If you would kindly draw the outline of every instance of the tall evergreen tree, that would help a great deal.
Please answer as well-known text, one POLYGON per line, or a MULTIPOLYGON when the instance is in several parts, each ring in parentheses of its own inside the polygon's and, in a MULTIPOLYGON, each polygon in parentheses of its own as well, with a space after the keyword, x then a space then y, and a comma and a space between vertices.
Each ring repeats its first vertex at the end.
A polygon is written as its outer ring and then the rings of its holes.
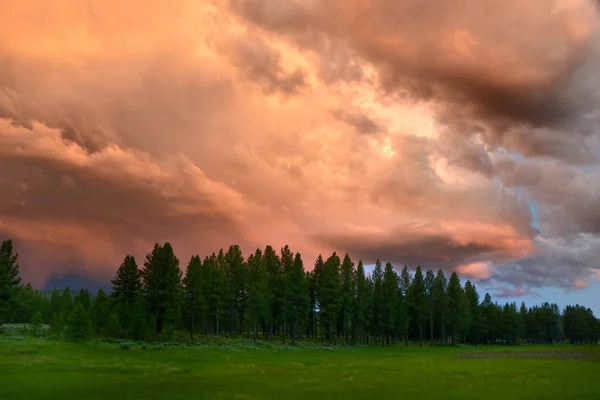
POLYGON ((60 339, 64 331, 64 327, 65 325, 63 320, 60 316, 55 313, 53 313, 51 317, 50 327, 50 331, 54 336, 55 334, 56 338, 60 339))
POLYGON ((450 313, 450 325, 452 334, 451 338, 454 345, 460 337, 464 316, 464 292, 457 273, 453 271, 448 284, 448 301, 450 313))
POLYGON ((174 325, 179 319, 180 305, 179 301, 181 297, 181 271, 179 267, 179 261, 175 256, 171 245, 167 242, 162 246, 155 244, 154 248, 146 257, 143 268, 141 272, 143 285, 143 292, 156 324, 156 333, 162 333, 164 325, 174 325))
POLYGON ((60 293, 57 289, 53 289, 50 296, 50 312, 51 314, 55 314, 60 317, 62 316, 61 297, 60 293))
POLYGON ((435 293, 435 276, 432 270, 427 270, 424 283, 425 287, 426 299, 429 322, 430 342, 433 343, 434 339, 434 315, 435 293))
MULTIPOLYGON (((322 274, 324 266, 324 262, 323 258, 321 254, 319 254, 313 268, 312 275, 312 283, 315 297, 313 305, 313 321, 312 321, 314 325, 313 330, 315 337, 318 333, 318 328, 321 323, 320 318, 321 314, 319 309, 319 299, 321 298, 322 292, 321 294, 320 283, 322 278, 322 274)), ((321 339, 323 334, 323 330, 321 327, 321 339)))
POLYGON ((355 272, 356 292, 355 300, 353 309, 354 311, 353 316, 354 316, 352 324, 353 328, 353 341, 356 341, 356 337, 361 338, 366 334, 366 326, 368 321, 369 297, 369 288, 362 261, 359 262, 355 272))
POLYGON ((194 334, 196 330, 197 321, 200 319, 206 310, 206 305, 202 290, 202 264, 199 255, 193 255, 190 260, 187 267, 185 276, 183 280, 184 296, 185 294, 184 314, 186 318, 187 325, 191 340, 194 341, 194 334))
POLYGON ((72 309, 68 315, 67 332, 67 337, 71 340, 77 342, 83 341, 88 339, 90 335, 90 322, 87 313, 81 304, 77 303, 72 309))
POLYGON ((253 340, 257 341, 259 323, 266 322, 269 317, 270 310, 269 275, 264 261, 261 249, 256 249, 255 253, 249 256, 247 261, 249 270, 248 273, 248 290, 249 294, 248 303, 249 313, 253 326, 253 340))
POLYGON ((321 313, 323 317, 323 324, 327 333, 327 337, 331 343, 337 344, 338 333, 337 330, 337 324, 340 316, 341 300, 341 292, 340 269, 341 263, 338 255, 334 252, 325 262, 319 284, 321 293, 320 304, 321 313))
POLYGON ((373 284, 372 311, 372 332, 376 338, 383 338, 384 325, 383 304, 384 300, 383 293, 383 278, 384 272, 380 260, 377 260, 371 276, 373 284))
POLYGON ((410 305, 413 311, 414 319, 417 329, 418 329, 419 341, 420 346, 422 346, 423 334, 423 318, 425 314, 426 304, 426 289, 421 267, 418 265, 409 290, 410 305))
POLYGON ((43 321, 41 311, 37 310, 30 319, 29 324, 30 331, 33 336, 39 336, 41 332, 41 328, 43 321))
POLYGON ((229 299, 229 324, 230 322, 229 330, 231 335, 235 335, 239 325, 240 334, 243 325, 244 315, 244 311, 247 295, 246 281, 247 277, 247 266, 244 260, 241 249, 238 245, 231 245, 225 256, 229 281, 230 294, 229 299))
POLYGON ((342 335, 346 344, 348 342, 349 336, 352 331, 352 326, 351 326, 354 302, 355 302, 355 294, 356 288, 354 268, 354 264, 346 252, 341 267, 341 315, 342 335))
POLYGON ((81 304, 87 312, 88 311, 91 305, 92 301, 91 295, 87 288, 86 289, 82 288, 75 296, 73 299, 73 304, 81 303, 81 304))
POLYGON ((446 313, 448 305, 447 288, 448 283, 444 273, 441 269, 437 271, 434 288, 434 307, 438 316, 437 319, 438 319, 440 328, 439 332, 439 336, 442 342, 446 342, 447 337, 445 332, 446 318, 447 318, 446 313))
POLYGON ((2 325, 3 321, 7 318, 8 314, 15 302, 17 290, 21 281, 19 274, 18 254, 14 253, 12 241, 10 239, 2 242, 0 246, 0 325, 2 325))
POLYGON ((117 270, 115 278, 111 280, 112 286, 112 290, 111 297, 115 300, 117 304, 132 304, 136 297, 141 291, 142 287, 141 277, 141 273, 134 257, 128 254, 117 270))
POLYGON ((492 344, 495 338, 495 306, 489 293, 486 293, 482 302, 480 306, 481 324, 481 333, 484 343, 488 344, 492 344))
POLYGON ((67 286, 63 291, 60 297, 59 301, 60 305, 60 309, 64 320, 66 321, 68 318, 73 307, 74 306, 70 288, 67 286))
POLYGON ((479 295, 475 285, 469 280, 466 281, 464 289, 466 306, 467 323, 465 327, 467 332, 469 341, 476 345, 479 343, 480 327, 480 318, 479 295))
POLYGON ((296 253, 292 267, 287 273, 288 299, 288 313, 292 329, 292 340, 293 344, 299 338, 300 326, 304 324, 307 318, 309 306, 309 295, 306 276, 303 265, 303 262, 300 253, 296 253))
POLYGON ((276 331, 276 326, 281 318, 283 311, 284 302, 283 300, 284 290, 283 277, 280 257, 278 255, 272 246, 266 246, 264 253, 264 259, 265 267, 269 275, 270 308, 270 315, 267 322, 267 332, 266 336, 271 337, 276 331))
POLYGON ((396 273, 393 268, 392 264, 388 262, 385 267, 382 283, 382 317, 386 343, 389 347, 391 338, 395 335, 395 329, 398 315, 397 313, 398 278, 396 273))
POLYGON ((106 294, 101 288, 99 290, 91 305, 89 315, 86 314, 94 333, 97 335, 101 334, 107 322, 111 312, 110 300, 106 294))
POLYGON ((112 286, 111 298, 116 307, 121 326, 124 330, 127 336, 132 329, 132 320, 131 316, 134 312, 135 304, 137 296, 142 293, 142 286, 141 273, 134 257, 128 254, 119 267, 113 280, 111 280, 112 286))
POLYGON ((405 341, 405 345, 408 346, 408 331, 411 321, 409 314, 409 311, 412 307, 413 300, 410 292, 413 278, 406 265, 404 265, 400 276, 399 283, 400 289, 402 294, 400 298, 404 300, 399 307, 402 317, 404 329, 402 333, 404 337, 405 341))
POLYGON ((288 314, 290 306, 290 284, 289 279, 290 271, 292 270, 294 261, 294 254, 287 245, 281 249, 281 268, 279 272, 280 276, 280 285, 278 293, 280 297, 280 309, 279 316, 281 324, 281 330, 282 340, 285 341, 285 337, 288 333, 288 314))

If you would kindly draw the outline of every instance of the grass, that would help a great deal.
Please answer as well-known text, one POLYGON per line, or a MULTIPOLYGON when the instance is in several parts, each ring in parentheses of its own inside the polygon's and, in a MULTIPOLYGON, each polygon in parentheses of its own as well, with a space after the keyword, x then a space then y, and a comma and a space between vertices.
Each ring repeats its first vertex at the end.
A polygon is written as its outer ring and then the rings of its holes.
POLYGON ((142 399, 424 399, 600 399, 600 347, 561 346, 460 348, 403 346, 387 348, 376 347, 332 348, 305 343, 299 346, 260 343, 254 344, 246 340, 223 340, 197 345, 181 345, 89 342, 77 344, 13 335, 0 336, 0 399, 142 399))

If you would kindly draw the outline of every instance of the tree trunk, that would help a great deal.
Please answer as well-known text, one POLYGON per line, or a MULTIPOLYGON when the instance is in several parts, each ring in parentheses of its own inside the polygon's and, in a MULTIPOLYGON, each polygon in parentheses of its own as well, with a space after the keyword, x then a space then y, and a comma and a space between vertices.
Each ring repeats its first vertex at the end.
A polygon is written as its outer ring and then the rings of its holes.
POLYGON ((190 324, 190 339, 193 343, 194 339, 193 335, 194 331, 194 313, 192 310, 192 314, 190 324))
POLYGON ((219 306, 217 303, 216 312, 216 334, 218 337, 219 333, 219 319, 220 321, 219 314, 219 306))
POLYGON ((294 344, 298 337, 298 318, 295 318, 294 321, 293 326, 294 324, 294 329, 292 340, 292 344, 294 344))
POLYGON ((283 326, 281 331, 282 335, 282 343, 285 343, 285 339, 287 324, 287 312, 284 316, 283 326))
POLYGON ((419 321, 419 344, 421 348, 422 346, 422 342, 423 334, 421 312, 419 311, 417 316, 419 321))
POLYGON ((258 320, 255 319, 254 326, 254 337, 253 341, 256 342, 258 333, 258 320))
POLYGON ((445 325, 443 309, 442 308, 441 315, 441 338, 443 343, 447 342, 446 341, 445 329, 445 325))
POLYGON ((433 304, 430 304, 430 343, 433 343, 434 339, 434 331, 433 333, 434 327, 434 323, 433 308, 433 304))

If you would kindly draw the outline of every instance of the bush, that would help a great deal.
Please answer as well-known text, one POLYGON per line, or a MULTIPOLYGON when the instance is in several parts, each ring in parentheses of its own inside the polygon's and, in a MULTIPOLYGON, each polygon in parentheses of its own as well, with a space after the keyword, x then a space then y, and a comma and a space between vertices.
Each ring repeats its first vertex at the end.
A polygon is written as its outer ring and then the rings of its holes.
POLYGON ((41 311, 36 311, 33 315, 30 321, 29 326, 30 333, 34 336, 39 336, 41 332, 42 322, 43 324, 42 316, 40 312, 41 311))
POLYGON ((68 321, 67 332, 68 337, 73 341, 77 342, 82 341, 89 339, 91 330, 90 322, 87 313, 81 304, 76 305, 69 315, 68 321))

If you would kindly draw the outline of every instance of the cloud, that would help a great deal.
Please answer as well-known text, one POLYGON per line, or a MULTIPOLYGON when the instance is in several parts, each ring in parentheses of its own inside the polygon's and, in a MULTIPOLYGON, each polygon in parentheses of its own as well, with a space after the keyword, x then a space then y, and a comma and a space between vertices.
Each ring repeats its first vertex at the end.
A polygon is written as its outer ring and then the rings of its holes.
POLYGON ((590 286, 589 285, 586 281, 580 279, 576 279, 574 283, 574 287, 577 289, 585 289, 590 286))
POLYGON ((342 110, 333 110, 332 114, 335 118, 340 120, 355 128, 359 133, 369 135, 376 134, 380 132, 385 131, 385 128, 366 115, 360 112, 354 113, 346 113, 342 110))
POLYGON ((485 227, 461 238, 449 232, 445 235, 436 232, 440 227, 414 227, 402 226, 390 232, 357 232, 344 235, 320 236, 315 238, 332 248, 338 248, 349 249, 351 255, 371 263, 378 259, 387 262, 391 262, 399 269, 404 265, 416 266, 418 263, 427 269, 437 269, 454 270, 468 277, 479 279, 488 279, 491 273, 487 268, 487 262, 501 263, 514 255, 527 249, 528 242, 525 238, 520 242, 513 239, 510 235, 503 239, 499 233, 485 232, 485 227))
POLYGON ((581 283, 594 274, 598 264, 598 245, 600 239, 597 235, 581 234, 569 239, 561 238, 551 238, 537 237, 539 247, 535 253, 530 256, 507 264, 497 268, 493 278, 507 282, 519 282, 522 286, 534 287, 557 286, 557 287, 581 289, 583 288, 581 283))
POLYGON ((481 280, 489 279, 493 275, 493 271, 490 268, 487 263, 479 262, 473 263, 457 266, 455 269, 458 273, 462 274, 481 280))
MULTIPOLYGON (((599 22, 595 3, 590 1, 489 1, 484 4, 476 0, 463 1, 459 7, 455 3, 429 0, 419 2, 375 0, 285 2, 275 5, 270 0, 231 0, 232 9, 245 20, 272 33, 286 38, 300 48, 319 52, 324 43, 335 42, 372 64, 379 72, 379 86, 389 95, 396 94, 418 100, 435 102, 438 118, 454 130, 466 134, 478 135, 492 145, 503 146, 532 155, 545 155, 568 158, 574 146, 593 130, 598 121, 592 105, 597 102, 598 32, 599 22), (563 139, 561 129, 568 128, 575 140, 563 139)), ((320 58, 329 58, 325 52, 320 58)))
POLYGON ((304 71, 298 68, 290 72, 285 72, 281 65, 281 54, 260 37, 245 37, 238 37, 231 41, 222 45, 222 51, 229 54, 235 66, 240 70, 244 72, 248 79, 255 81, 262 85, 266 94, 277 92, 287 95, 295 94, 299 91, 308 86, 306 75, 304 71))
POLYGON ((504 287, 499 287, 497 292, 493 294, 494 297, 501 298, 509 298, 520 297, 530 295, 536 295, 520 286, 515 286, 514 288, 504 287))
POLYGON ((396 263, 460 271, 469 277, 530 288, 544 286, 574 287, 577 279, 586 281, 597 266, 593 260, 596 226, 597 117, 591 110, 596 99, 597 17, 587 3, 489 2, 442 3, 374 0, 278 2, 262 0, 196 2, 178 0, 166 7, 163 2, 63 1, 59 7, 47 7, 36 1, 16 1, 0 20, 0 233, 16 238, 26 277, 43 287, 44 280, 67 272, 112 275, 125 253, 142 257, 157 242, 171 241, 182 262, 193 253, 208 253, 236 242, 248 253, 256 247, 289 245, 308 259, 336 250, 373 263, 378 258, 396 263), (532 228, 531 201, 537 201, 540 229, 532 228))

